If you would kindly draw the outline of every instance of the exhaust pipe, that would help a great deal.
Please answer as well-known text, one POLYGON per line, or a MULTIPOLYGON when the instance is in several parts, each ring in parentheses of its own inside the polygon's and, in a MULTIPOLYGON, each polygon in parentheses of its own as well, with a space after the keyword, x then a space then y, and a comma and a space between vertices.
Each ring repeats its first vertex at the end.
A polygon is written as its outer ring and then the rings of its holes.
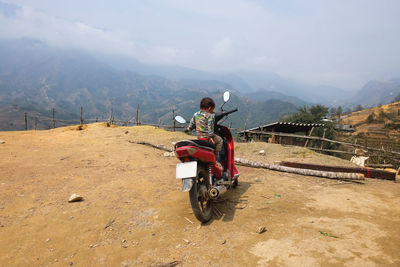
POLYGON ((214 199, 218 197, 226 192, 227 192, 227 188, 223 185, 217 185, 219 186, 215 186, 209 190, 209 193, 210 197, 214 199))

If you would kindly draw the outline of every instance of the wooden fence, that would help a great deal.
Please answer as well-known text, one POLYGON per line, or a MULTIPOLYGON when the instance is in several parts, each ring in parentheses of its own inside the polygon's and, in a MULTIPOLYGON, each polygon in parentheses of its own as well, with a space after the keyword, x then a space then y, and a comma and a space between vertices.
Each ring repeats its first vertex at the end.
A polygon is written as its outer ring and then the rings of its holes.
MULTIPOLYGON (((273 135, 278 136, 296 138, 305 139, 306 141, 304 147, 313 150, 320 152, 334 153, 352 155, 358 155, 357 150, 365 151, 366 154, 370 156, 378 156, 387 159, 396 163, 399 165, 400 161, 400 152, 388 149, 371 147, 355 143, 344 142, 325 138, 325 134, 323 137, 318 136, 304 135, 294 134, 288 133, 274 132, 255 130, 247 130, 244 132, 258 135, 271 136, 273 135), (343 147, 349 147, 353 148, 352 151, 341 150, 337 150, 324 148, 324 143, 328 143, 341 145, 343 147), (320 141, 320 147, 309 147, 308 144, 309 144, 308 140, 315 140, 320 141)), ((375 165, 381 165, 380 163, 375 165)))

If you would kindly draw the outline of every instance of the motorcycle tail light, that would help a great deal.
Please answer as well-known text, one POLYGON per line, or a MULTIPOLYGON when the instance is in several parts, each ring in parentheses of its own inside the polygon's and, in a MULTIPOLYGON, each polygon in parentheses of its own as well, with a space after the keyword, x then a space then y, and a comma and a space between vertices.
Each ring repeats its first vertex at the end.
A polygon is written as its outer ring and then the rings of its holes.
POLYGON ((191 148, 187 148, 188 155, 191 155, 197 152, 197 149, 193 147, 189 147, 191 148))

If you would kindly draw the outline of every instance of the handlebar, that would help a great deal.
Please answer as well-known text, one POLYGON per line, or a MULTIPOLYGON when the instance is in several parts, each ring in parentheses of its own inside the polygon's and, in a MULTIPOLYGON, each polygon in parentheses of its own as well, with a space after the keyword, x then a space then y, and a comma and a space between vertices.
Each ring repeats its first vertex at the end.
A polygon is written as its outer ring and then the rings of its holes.
POLYGON ((223 118, 223 117, 235 112, 239 110, 237 108, 229 111, 217 112, 215 116, 215 122, 217 122, 223 118))

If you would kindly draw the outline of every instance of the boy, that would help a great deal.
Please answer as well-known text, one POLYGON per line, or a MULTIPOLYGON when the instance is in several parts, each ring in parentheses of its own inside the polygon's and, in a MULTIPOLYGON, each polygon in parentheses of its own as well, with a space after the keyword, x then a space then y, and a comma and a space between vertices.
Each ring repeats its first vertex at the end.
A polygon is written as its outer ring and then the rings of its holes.
POLYGON ((201 100, 200 105, 200 111, 196 112, 193 116, 187 129, 187 131, 192 131, 195 127, 197 136, 199 140, 204 140, 209 141, 214 144, 216 148, 215 151, 216 157, 221 150, 222 146, 223 139, 219 136, 214 134, 215 115, 213 112, 215 108, 215 102, 211 98, 207 97, 201 100))

